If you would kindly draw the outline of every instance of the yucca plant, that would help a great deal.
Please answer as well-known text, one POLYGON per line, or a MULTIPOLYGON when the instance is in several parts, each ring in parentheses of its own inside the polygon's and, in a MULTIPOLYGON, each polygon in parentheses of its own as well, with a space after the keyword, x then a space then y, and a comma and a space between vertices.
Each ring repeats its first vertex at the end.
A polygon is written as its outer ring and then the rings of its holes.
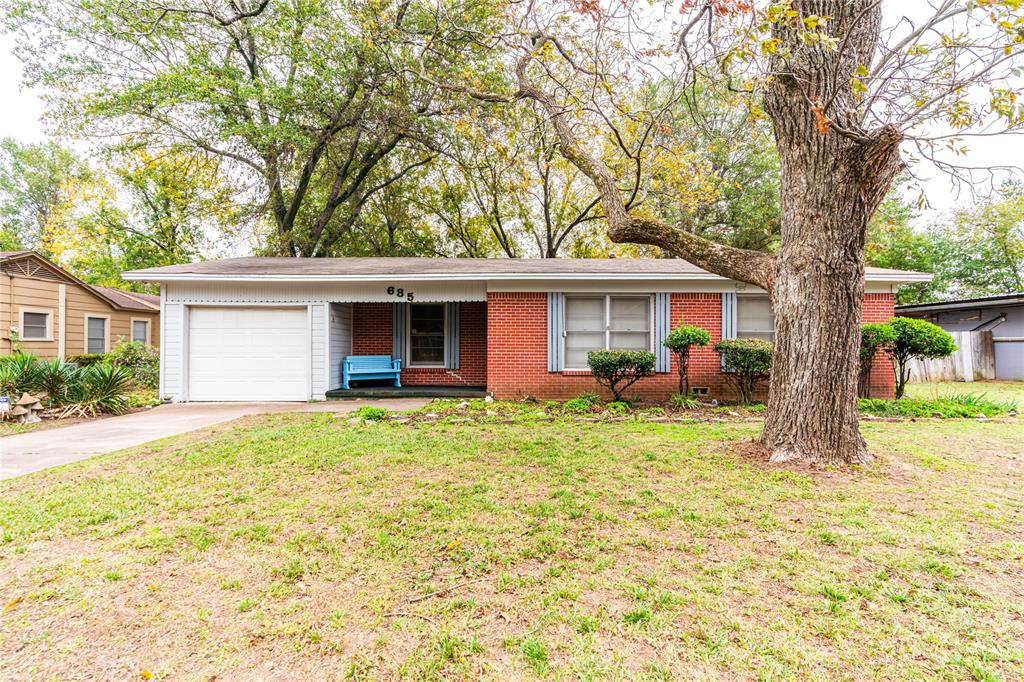
POLYGON ((0 394, 15 398, 24 392, 32 392, 39 388, 39 361, 32 353, 16 353, 12 355, 0 357, 0 394))
POLYGON ((116 366, 106 363, 101 363, 78 370, 77 380, 69 386, 68 405, 61 416, 90 416, 100 413, 121 414, 127 409, 127 396, 134 378, 129 368, 116 366))
POLYGON ((59 358, 56 358, 48 362, 40 362, 37 369, 37 387, 46 393, 51 405, 62 405, 68 403, 77 383, 80 379, 81 371, 78 366, 59 358))

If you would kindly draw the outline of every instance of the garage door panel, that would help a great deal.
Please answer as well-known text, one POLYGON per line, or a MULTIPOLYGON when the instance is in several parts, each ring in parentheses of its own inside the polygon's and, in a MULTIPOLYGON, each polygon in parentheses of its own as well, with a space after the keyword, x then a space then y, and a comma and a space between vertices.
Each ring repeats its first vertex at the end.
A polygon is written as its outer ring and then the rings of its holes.
POLYGON ((238 308, 192 308, 190 315, 189 340, 189 400, 308 400, 308 356, 307 311, 303 308, 238 308))

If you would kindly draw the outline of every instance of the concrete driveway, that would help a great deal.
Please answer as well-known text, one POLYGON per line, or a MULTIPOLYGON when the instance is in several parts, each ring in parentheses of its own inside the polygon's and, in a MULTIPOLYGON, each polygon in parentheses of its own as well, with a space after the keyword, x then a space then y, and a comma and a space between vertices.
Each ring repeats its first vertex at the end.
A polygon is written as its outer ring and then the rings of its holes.
POLYGON ((200 429, 247 415, 288 411, 311 412, 347 412, 365 405, 381 406, 394 410, 414 409, 427 403, 425 399, 389 399, 385 400, 352 400, 311 403, 191 403, 162 405, 150 410, 34 432, 0 437, 0 479, 6 479, 146 443, 151 441, 200 429))

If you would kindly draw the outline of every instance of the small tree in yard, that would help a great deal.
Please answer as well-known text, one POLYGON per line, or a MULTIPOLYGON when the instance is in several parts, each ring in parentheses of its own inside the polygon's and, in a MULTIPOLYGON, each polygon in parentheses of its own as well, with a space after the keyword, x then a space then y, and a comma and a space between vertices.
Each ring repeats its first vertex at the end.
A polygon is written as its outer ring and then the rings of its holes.
POLYGON ((621 401, 623 392, 630 386, 640 379, 653 374, 655 365, 655 355, 649 351, 609 350, 603 351, 592 351, 588 353, 588 364, 595 379, 599 384, 606 387, 612 392, 615 401, 621 401))
POLYGON ((758 384, 770 376, 772 356, 772 343, 759 339, 744 339, 723 340, 714 346, 714 350, 722 356, 727 378, 734 387, 739 401, 745 405, 754 401, 754 392, 758 384))
POLYGON ((895 377, 895 396, 898 400, 904 396, 906 384, 909 378, 910 368, 909 364, 911 359, 933 359, 947 357, 955 352, 957 348, 950 334, 936 325, 921 319, 897 317, 888 323, 893 332, 893 341, 887 346, 886 351, 893 361, 895 377))
POLYGON ((886 351, 895 339, 895 331, 889 323, 870 323, 861 325, 861 340, 859 356, 860 366, 858 388, 858 396, 865 398, 870 398, 870 375, 875 357, 879 351, 886 351))
POLYGON ((682 325, 672 330, 663 342, 663 345, 676 355, 678 360, 679 382, 679 393, 686 396, 689 392, 688 369, 690 350, 693 346, 707 346, 711 340, 710 333, 699 327, 688 325, 682 325))

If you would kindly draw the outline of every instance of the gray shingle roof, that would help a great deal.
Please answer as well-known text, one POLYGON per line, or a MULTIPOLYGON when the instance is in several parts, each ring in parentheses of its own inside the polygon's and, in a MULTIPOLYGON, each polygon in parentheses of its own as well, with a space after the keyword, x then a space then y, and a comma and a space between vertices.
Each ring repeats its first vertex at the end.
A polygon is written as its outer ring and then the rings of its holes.
POLYGON ((160 297, 148 294, 126 291, 112 287, 89 285, 93 290, 122 308, 148 312, 158 312, 160 308, 160 297))
MULTIPOLYGON (((512 259, 432 258, 328 258, 243 257, 160 267, 124 273, 126 279, 158 281, 167 276, 201 279, 205 276, 216 279, 229 278, 271 277, 277 279, 291 277, 302 278, 358 279, 388 276, 442 278, 446 276, 483 279, 564 277, 609 276, 624 278, 635 276, 648 279, 659 276, 671 278, 718 278, 702 269, 682 259, 512 259)), ((871 279, 920 279, 924 273, 868 268, 871 279)))

